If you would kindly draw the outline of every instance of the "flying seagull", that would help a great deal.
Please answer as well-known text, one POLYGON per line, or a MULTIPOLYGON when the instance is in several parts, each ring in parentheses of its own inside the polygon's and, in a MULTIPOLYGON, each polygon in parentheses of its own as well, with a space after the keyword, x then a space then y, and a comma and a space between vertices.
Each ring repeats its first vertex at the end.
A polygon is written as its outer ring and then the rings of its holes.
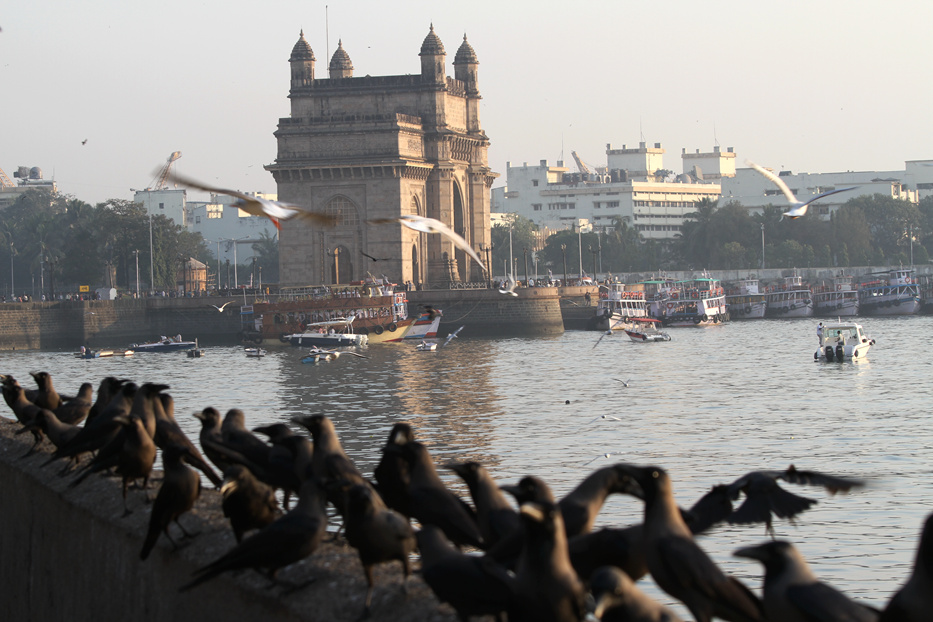
POLYGON ((428 233, 439 234, 449 239, 456 246, 471 256, 484 271, 485 267, 478 255, 470 246, 466 240, 443 223, 435 219, 411 214, 406 214, 397 217, 372 219, 367 222, 371 224, 388 224, 399 223, 413 230, 428 233))
POLYGON ((463 330, 464 326, 461 326, 453 332, 448 335, 442 347, 448 345, 453 339, 457 337, 459 333, 463 330))
POLYGON ((385 261, 391 259, 389 258, 377 258, 366 253, 361 251, 361 254, 375 262, 376 261, 385 261))
POLYGON ((173 173, 169 178, 175 183, 195 189, 218 194, 225 194, 236 198, 232 205, 254 216, 262 216, 270 219, 277 229, 281 229, 279 221, 301 218, 318 225, 326 227, 331 227, 337 224, 337 218, 330 215, 309 211, 297 205, 255 197, 252 197, 235 190, 212 187, 173 173))
POLYGON ((519 295, 514 291, 517 287, 517 283, 512 275, 509 275, 508 280, 508 284, 507 288, 498 290, 500 294, 514 296, 519 295))
POLYGON ((857 187, 851 187, 836 189, 822 193, 811 198, 804 202, 799 201, 783 180, 772 172, 750 161, 746 161, 747 164, 778 186, 787 199, 792 209, 782 214, 782 216, 791 219, 795 219, 805 215, 810 204, 822 198, 830 195, 855 189, 857 187))
POLYGON ((225 307, 232 303, 234 301, 229 301, 225 303, 222 306, 218 307, 212 304, 208 306, 210 306, 222 313, 224 311, 225 307))

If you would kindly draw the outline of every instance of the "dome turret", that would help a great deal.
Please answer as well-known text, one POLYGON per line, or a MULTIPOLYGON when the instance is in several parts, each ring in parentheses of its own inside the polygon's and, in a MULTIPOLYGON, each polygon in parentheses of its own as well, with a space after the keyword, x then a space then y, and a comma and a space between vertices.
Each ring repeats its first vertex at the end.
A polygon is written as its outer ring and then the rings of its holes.
POLYGON ((349 56, 342 46, 342 40, 339 40, 337 49, 331 59, 329 66, 330 78, 343 78, 352 77, 353 73, 353 66, 349 56))
POLYGON ((293 47, 289 61, 291 72, 291 88, 293 89, 310 86, 314 79, 314 71, 315 59, 313 51, 310 45, 304 37, 303 28, 300 33, 299 39, 293 47))
POLYGON ((453 62, 454 65, 463 64, 478 64, 479 62, 474 50, 468 42, 466 34, 464 34, 463 41, 461 45, 456 52, 454 61, 453 62))
POLYGON ((468 42, 466 34, 464 34, 463 42, 456 53, 453 63, 454 67, 454 75, 456 79, 462 81, 466 86, 469 95, 478 95, 478 67, 479 61, 473 48, 468 42))
POLYGON ((308 60, 312 61, 316 60, 312 49, 310 45, 304 37, 302 28, 299 39, 295 44, 292 50, 289 62, 302 61, 308 60))
POLYGON ((432 22, 428 35, 425 38, 421 47, 420 56, 431 55, 446 55, 446 54, 443 44, 434 31, 432 22))
POLYGON ((434 31, 432 22, 428 35, 424 39, 419 55, 421 58, 422 74, 422 80, 427 83, 432 83, 436 85, 442 85, 446 82, 445 65, 446 52, 440 39, 434 31))

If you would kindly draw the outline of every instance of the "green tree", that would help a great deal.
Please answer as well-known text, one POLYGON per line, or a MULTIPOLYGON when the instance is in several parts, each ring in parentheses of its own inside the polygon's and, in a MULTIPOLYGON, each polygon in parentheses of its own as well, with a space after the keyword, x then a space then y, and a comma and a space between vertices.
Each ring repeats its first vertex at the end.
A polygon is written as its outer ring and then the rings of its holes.
POLYGON ((536 232, 538 228, 530 219, 516 214, 507 214, 506 219, 509 224, 496 224, 491 230, 491 241, 493 246, 491 274, 498 274, 503 265, 509 265, 509 233, 511 228, 512 246, 512 257, 515 261, 515 269, 516 275, 523 275, 523 249, 528 249, 530 263, 531 253, 536 247, 536 232))
POLYGON ((257 268, 261 268, 262 283, 275 283, 279 281, 279 245, 277 236, 267 234, 264 230, 260 234, 260 239, 252 245, 252 249, 255 255, 257 268))

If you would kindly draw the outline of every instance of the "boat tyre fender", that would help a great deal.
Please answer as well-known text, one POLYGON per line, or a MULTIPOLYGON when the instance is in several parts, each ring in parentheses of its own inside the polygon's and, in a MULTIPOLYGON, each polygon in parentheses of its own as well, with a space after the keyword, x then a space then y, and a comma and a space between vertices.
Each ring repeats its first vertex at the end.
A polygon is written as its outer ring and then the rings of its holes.
POLYGON ((751 312, 751 308, 750 306, 746 306, 744 310, 745 314, 750 314, 751 312))
POLYGON ((288 334, 284 332, 280 334, 279 339, 282 343, 289 343, 288 334))
POLYGON ((381 335, 384 331, 383 327, 378 325, 373 328, 373 333, 377 335, 381 335))
POLYGON ((386 328, 390 332, 395 332, 398 328, 396 323, 392 323, 388 324, 386 328))
POLYGON ((359 334, 366 335, 370 334, 369 333, 369 329, 365 327, 359 327, 356 332, 359 334))
POLYGON ((697 316, 694 319, 694 324, 698 325, 700 324, 702 320, 701 317, 697 316))
POLYGON ((263 343, 263 336, 260 334, 256 334, 251 339, 252 343, 257 344, 257 345, 263 343))
POLYGON ((895 299, 893 303, 894 305, 895 306, 899 306, 901 302, 900 299, 895 299))
POLYGON ((796 310, 797 306, 795 303, 794 303, 789 306, 790 310, 796 310))

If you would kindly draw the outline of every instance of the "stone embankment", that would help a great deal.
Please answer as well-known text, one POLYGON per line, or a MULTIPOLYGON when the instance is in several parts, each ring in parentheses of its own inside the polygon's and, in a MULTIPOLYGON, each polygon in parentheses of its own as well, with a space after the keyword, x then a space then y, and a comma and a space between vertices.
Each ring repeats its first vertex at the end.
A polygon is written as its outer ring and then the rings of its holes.
MULTIPOLYGON (((323 545, 311 557, 280 572, 280 578, 298 583, 314 578, 314 582, 302 590, 283 596, 281 587, 270 588, 267 578, 251 570, 234 575, 225 574, 186 593, 177 590, 190 579, 193 571, 223 555, 235 545, 233 534, 222 514, 220 494, 214 490, 204 490, 193 511, 180 517, 187 530, 199 534, 175 551, 163 535, 147 561, 138 559, 151 511, 144 491, 130 490, 128 499, 133 513, 124 519, 119 478, 93 475, 75 489, 68 486, 73 477, 60 475, 61 461, 42 467, 52 448, 46 441, 34 455, 24 458, 32 442, 28 435, 14 436, 20 424, 0 416, 0 584, 5 587, 0 603, 0 620, 28 620, 32 622, 99 622, 103 620, 131 620, 135 622, 164 622, 168 620, 291 621, 356 621, 362 614, 366 584, 356 552, 341 539, 323 545)), ((417 574, 409 579, 407 594, 403 592, 401 571, 398 562, 377 566, 372 621, 421 620, 451 622, 457 619, 449 606, 440 604, 417 574)), ((162 473, 153 472, 153 498, 162 473)), ((173 538, 181 533, 172 525, 173 538)))

